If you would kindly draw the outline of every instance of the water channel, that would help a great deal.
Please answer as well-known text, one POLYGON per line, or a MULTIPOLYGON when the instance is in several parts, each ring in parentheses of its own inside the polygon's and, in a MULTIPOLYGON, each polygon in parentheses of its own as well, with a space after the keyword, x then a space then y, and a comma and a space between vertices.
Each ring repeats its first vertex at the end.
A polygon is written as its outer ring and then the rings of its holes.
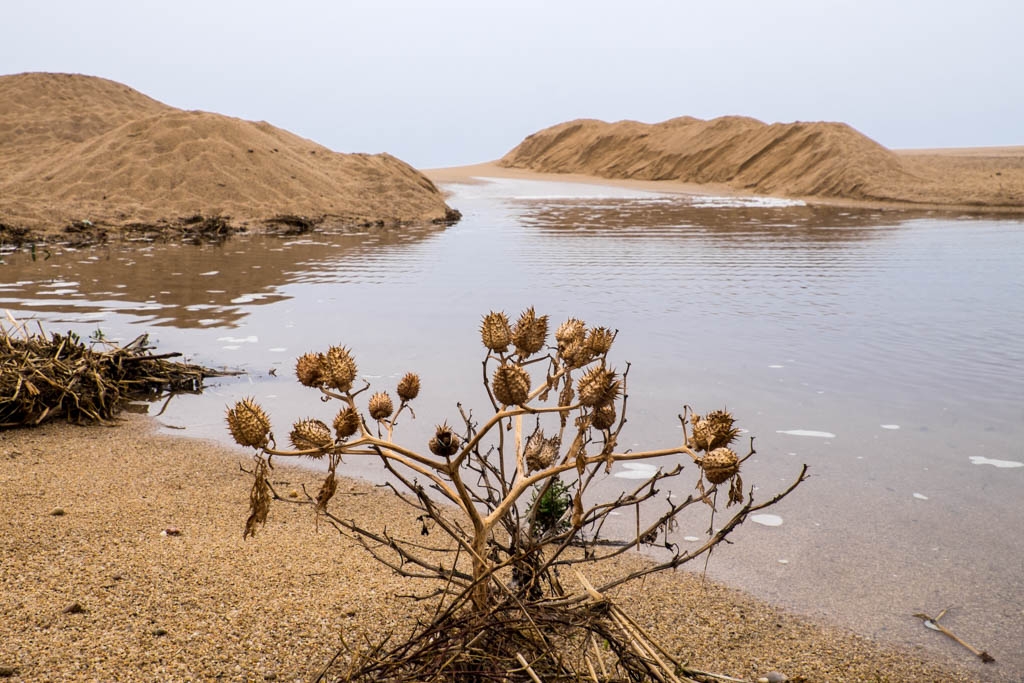
MULTIPOLYGON (((512 317, 531 304, 558 323, 571 315, 620 330, 613 356, 630 369, 628 447, 669 445, 679 438, 677 415, 687 402, 701 412, 727 406, 756 440, 758 455, 747 464, 743 478, 765 495, 784 487, 807 462, 812 476, 768 518, 745 524, 709 563, 709 575, 804 614, 819 616, 877 638, 908 644, 963 662, 970 658, 910 615, 950 607, 950 624, 998 658, 998 676, 1024 676, 1024 277, 1024 221, 948 214, 810 207, 787 201, 660 194, 591 185, 493 179, 446 187, 465 218, 457 225, 290 238, 236 237, 219 246, 140 242, 0 253, 0 306, 22 321, 37 319, 48 329, 127 341, 147 332, 160 350, 182 350, 193 362, 246 370, 243 377, 214 380, 202 395, 174 397, 157 420, 175 434, 228 442, 222 410, 242 396, 253 395, 268 409, 282 434, 294 418, 333 416, 291 373, 296 355, 340 343, 353 348, 363 377, 390 390, 401 375, 415 369, 424 380, 415 423, 404 424, 408 440, 425 442, 435 423, 457 420, 456 401, 484 408, 477 324, 487 310, 504 310, 512 317)), ((381 474, 372 465, 353 464, 348 473, 373 479, 381 474)), ((677 542, 697 533, 681 528, 677 542)))

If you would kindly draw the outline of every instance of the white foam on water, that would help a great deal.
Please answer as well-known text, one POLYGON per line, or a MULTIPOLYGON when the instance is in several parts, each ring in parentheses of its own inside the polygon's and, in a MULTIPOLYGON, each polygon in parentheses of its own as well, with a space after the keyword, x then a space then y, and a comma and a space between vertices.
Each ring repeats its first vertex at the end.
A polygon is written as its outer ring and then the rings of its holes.
POLYGON ((1005 460, 987 458, 983 456, 969 456, 972 464, 979 465, 990 465, 999 468, 1015 468, 1024 467, 1024 462, 1005 460))
POLYGON ((783 523, 782 517, 774 514, 759 514, 750 516, 750 520, 761 525, 773 527, 781 526, 783 523))
POLYGON ((647 479, 656 474, 658 468, 652 465, 645 463, 635 463, 627 462, 622 464, 623 471, 615 472, 613 476, 626 479, 647 479))
POLYGON ((900 429, 900 425, 896 424, 883 424, 879 426, 883 429, 890 430, 898 430, 900 429))
POLYGON ((914 498, 920 500, 927 500, 930 499, 926 496, 922 494, 915 492, 914 491, 913 496, 914 498))
POLYGON ((246 337, 237 337, 227 336, 218 338, 217 341, 224 342, 229 342, 234 344, 251 343, 258 343, 258 337, 254 335, 251 335, 246 337))
POLYGON ((213 271, 209 271, 197 274, 200 276, 213 276, 219 274, 219 271, 215 270, 213 271))
POLYGON ((222 347, 222 349, 227 350, 237 350, 241 348, 239 345, 227 345, 222 347))
POLYGON ((709 196, 699 196, 692 201, 691 206, 698 208, 730 208, 763 207, 769 208, 799 206, 806 206, 805 202, 798 200, 793 200, 769 197, 731 197, 709 196))
POLYGON ((798 429, 793 430, 776 430, 776 433, 797 436, 801 436, 823 438, 835 438, 836 436, 834 433, 822 431, 798 429))
POLYGON ((268 349, 269 352, 285 352, 288 350, 287 347, 273 347, 268 349))
POLYGON ((767 366, 770 368, 773 369, 780 369, 785 367, 784 365, 778 364, 772 364, 767 366))

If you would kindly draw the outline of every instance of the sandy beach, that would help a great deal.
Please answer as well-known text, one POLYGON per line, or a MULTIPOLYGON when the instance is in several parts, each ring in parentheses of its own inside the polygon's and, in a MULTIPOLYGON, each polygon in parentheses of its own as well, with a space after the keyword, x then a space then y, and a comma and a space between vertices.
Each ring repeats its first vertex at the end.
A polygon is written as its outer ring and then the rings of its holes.
MULTIPOLYGON (((336 652, 342 638, 353 644, 407 628, 426 605, 397 596, 417 593, 415 581, 394 576, 328 525, 318 525, 309 506, 274 504, 266 527, 254 538, 242 541, 250 477, 239 469, 249 461, 242 449, 228 449, 205 442, 157 435, 151 418, 129 414, 115 427, 77 427, 59 423, 0 433, 0 504, 6 512, 0 525, 0 613, 0 670, 12 681, 115 680, 309 680, 336 652)), ((687 572, 675 572, 623 588, 614 597, 691 666, 750 680, 774 670, 805 681, 972 681, 978 676, 949 662, 926 661, 921 652, 893 650, 856 635, 790 615, 687 572)), ((337 513, 398 534, 418 535, 420 528, 400 502, 362 481, 344 480, 331 506, 337 513)), ((281 493, 317 489, 315 472, 279 466, 271 479, 281 493)))

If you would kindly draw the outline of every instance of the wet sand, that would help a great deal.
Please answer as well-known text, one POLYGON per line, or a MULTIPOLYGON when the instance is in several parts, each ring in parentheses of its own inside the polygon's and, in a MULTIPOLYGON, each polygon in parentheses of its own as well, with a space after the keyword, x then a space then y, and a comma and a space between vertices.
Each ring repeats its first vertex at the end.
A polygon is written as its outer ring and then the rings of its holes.
MULTIPOLYGON (((809 204, 867 209, 890 208, 953 211, 964 211, 973 213, 1024 214, 1024 206, 988 205, 982 202, 968 203, 939 203, 925 196, 918 201, 882 201, 832 197, 792 195, 784 192, 755 193, 724 183, 700 183, 671 180, 648 180, 601 176, 587 173, 554 173, 506 166, 496 160, 472 165, 423 170, 424 174, 435 183, 474 183, 480 178, 501 178, 605 185, 643 191, 731 197, 762 197, 766 196, 793 197, 809 204)), ((1024 197, 1024 146, 892 150, 908 170, 920 176, 929 178, 932 185, 971 187, 1000 187, 1024 197)), ((899 194, 894 187, 890 193, 899 194)))
MULTIPOLYGON (((0 502, 5 512, 0 525, 0 670, 13 671, 10 680, 307 680, 335 653, 341 636, 352 642, 408 627, 425 606, 396 596, 416 592, 416 585, 375 564, 363 550, 315 520, 309 507, 279 503, 272 508, 267 525, 254 539, 242 540, 250 477, 239 469, 249 460, 243 452, 200 441, 157 435, 152 418, 131 415, 116 427, 76 427, 60 424, 0 433, 0 502)), ((896 650, 839 629, 797 617, 684 571, 629 586, 614 596, 651 631, 692 666, 750 680, 774 670, 810 681, 979 681, 979 670, 927 657, 922 651, 896 650)), ((332 505, 337 513, 401 534, 418 535, 418 526, 406 507, 364 482, 344 480, 332 505)), ((278 466, 271 479, 279 490, 316 490, 314 472, 278 466)))

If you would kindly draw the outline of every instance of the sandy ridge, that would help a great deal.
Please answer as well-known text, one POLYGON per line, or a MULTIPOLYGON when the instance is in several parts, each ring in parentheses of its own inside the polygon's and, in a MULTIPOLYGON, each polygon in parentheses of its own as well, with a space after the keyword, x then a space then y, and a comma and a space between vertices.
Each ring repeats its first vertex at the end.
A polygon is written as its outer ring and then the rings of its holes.
POLYGON ((78 75, 29 73, 0 78, 0 223, 52 234, 74 221, 119 228, 132 223, 151 223, 199 214, 229 217, 232 224, 256 227, 275 216, 296 215, 333 225, 444 220, 450 211, 434 184, 410 166, 388 154, 341 154, 264 122, 253 122, 206 112, 180 110, 158 102, 123 85, 103 79, 78 75))
POLYGON ((748 117, 727 116, 709 120, 682 117, 655 124, 626 121, 611 123, 589 119, 565 122, 532 134, 498 161, 498 166, 544 173, 582 174, 603 178, 726 186, 736 191, 815 200, 844 200, 858 202, 972 207, 1024 212, 1024 148, 957 150, 957 154, 889 150, 845 124, 829 122, 764 123, 748 117))

